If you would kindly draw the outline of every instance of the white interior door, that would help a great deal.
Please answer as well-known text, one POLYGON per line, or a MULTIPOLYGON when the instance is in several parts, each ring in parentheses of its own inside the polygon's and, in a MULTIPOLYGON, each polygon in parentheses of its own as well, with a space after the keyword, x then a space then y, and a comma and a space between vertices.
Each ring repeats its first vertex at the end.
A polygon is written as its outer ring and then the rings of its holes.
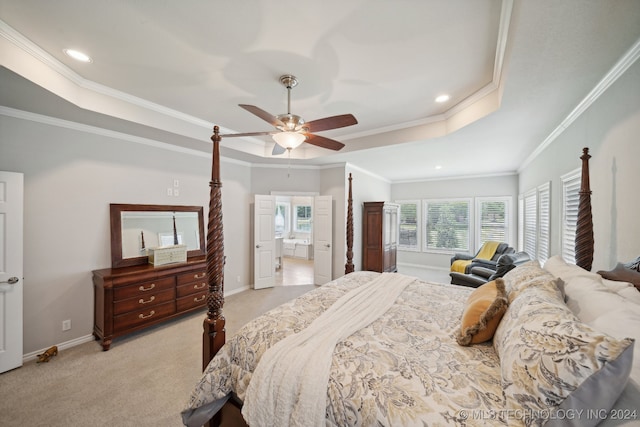
POLYGON ((0 373, 13 369, 22 365, 23 346, 23 174, 17 173, 0 171, 0 373))
POLYGON ((313 221, 314 239, 313 243, 314 259, 314 283, 317 285, 322 285, 332 280, 332 259, 333 255, 332 232, 332 196, 314 196, 313 221))
POLYGON ((254 289, 260 289, 275 286, 275 261, 276 257, 275 242, 275 196, 261 195, 255 195, 254 208, 254 289))

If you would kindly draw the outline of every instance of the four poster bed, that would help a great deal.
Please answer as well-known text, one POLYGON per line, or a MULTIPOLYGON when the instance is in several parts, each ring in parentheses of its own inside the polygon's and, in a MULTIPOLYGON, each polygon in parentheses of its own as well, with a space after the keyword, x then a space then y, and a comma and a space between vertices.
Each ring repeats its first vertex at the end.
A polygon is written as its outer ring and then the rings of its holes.
MULTIPOLYGON (((637 355, 633 365, 634 338, 640 330, 640 294, 632 285, 607 280, 578 266, 566 264, 560 257, 553 257, 541 268, 536 260, 516 268, 502 278, 476 289, 453 285, 433 283, 396 273, 354 272, 352 260, 353 228, 351 175, 347 214, 347 259, 345 275, 251 321, 225 343, 223 304, 223 256, 218 127, 212 136, 214 147, 207 241, 209 289, 207 317, 204 322, 203 347, 203 374, 182 414, 185 425, 198 426, 208 422, 227 401, 236 403, 248 425, 350 426, 475 425, 594 425, 600 422, 632 422, 640 416, 640 372, 637 355)), ((580 214, 580 258, 590 265, 593 249, 590 212, 580 214)), ((588 152, 584 150, 581 198, 589 205, 588 152)))

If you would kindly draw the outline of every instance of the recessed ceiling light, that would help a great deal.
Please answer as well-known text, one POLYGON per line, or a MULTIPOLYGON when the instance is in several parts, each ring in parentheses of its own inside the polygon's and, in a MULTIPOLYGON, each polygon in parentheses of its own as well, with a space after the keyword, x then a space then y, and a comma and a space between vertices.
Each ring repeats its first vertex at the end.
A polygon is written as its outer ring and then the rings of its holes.
POLYGON ((88 63, 92 62, 92 59, 86 54, 82 52, 72 49, 64 49, 63 51, 69 56, 74 59, 79 61, 88 63))
POLYGON ((435 169, 438 170, 442 169, 442 166, 441 165, 437 165, 436 164, 435 169))
POLYGON ((446 94, 442 94, 444 95, 439 95, 439 96, 435 98, 435 102, 442 103, 443 103, 449 100, 450 98, 450 96, 446 94))

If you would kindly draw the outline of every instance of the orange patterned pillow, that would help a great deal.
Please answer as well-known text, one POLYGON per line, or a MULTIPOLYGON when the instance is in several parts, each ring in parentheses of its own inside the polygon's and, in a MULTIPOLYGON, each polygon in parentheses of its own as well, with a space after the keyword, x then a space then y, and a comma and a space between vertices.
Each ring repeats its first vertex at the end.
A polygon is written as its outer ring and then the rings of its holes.
POLYGON ((469 296, 462 316, 460 334, 457 338, 457 341, 460 345, 467 346, 471 344, 476 344, 491 340, 507 308, 508 304, 503 278, 499 278, 494 281, 488 282, 475 289, 469 296))

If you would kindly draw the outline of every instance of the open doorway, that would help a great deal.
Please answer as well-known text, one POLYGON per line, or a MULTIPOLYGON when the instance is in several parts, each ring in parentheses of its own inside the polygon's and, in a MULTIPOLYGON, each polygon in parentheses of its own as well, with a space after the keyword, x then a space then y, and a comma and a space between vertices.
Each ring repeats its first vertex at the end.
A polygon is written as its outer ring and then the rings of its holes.
POLYGON ((275 198, 275 216, 276 262, 275 285, 285 286, 290 285, 305 285, 314 283, 314 250, 313 246, 314 236, 313 212, 314 208, 314 197, 310 195, 288 194, 277 194, 275 198))

